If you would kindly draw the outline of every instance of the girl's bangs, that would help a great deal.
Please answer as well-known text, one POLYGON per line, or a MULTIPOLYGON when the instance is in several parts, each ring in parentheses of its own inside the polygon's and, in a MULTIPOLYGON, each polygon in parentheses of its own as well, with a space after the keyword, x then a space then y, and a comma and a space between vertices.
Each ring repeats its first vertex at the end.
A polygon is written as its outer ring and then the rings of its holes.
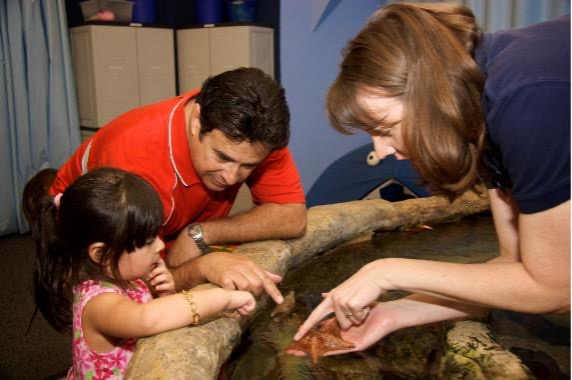
POLYGON ((145 245, 149 238, 156 237, 162 224, 163 212, 162 204, 158 196, 153 188, 145 182, 140 181, 139 183, 131 183, 130 186, 126 186, 126 207, 125 234, 126 249, 130 252, 145 245))

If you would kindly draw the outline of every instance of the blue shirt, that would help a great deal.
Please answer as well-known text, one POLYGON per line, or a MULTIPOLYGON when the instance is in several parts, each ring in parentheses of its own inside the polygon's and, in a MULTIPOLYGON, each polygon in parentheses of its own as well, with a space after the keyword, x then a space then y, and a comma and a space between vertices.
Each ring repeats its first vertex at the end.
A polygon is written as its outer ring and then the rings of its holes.
POLYGON ((567 16, 521 29, 500 31, 493 34, 487 33, 475 51, 475 57, 486 77, 483 99, 489 149, 486 160, 491 171, 493 187, 510 188, 521 213, 537 213, 554 207, 570 199, 570 17, 567 16))

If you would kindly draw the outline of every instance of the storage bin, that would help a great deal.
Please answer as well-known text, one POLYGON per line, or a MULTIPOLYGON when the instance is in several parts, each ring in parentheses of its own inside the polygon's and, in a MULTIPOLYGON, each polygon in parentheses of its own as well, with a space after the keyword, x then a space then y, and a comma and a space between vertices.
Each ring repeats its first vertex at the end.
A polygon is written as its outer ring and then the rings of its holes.
POLYGON ((226 0, 226 5, 229 21, 234 22, 252 22, 256 21, 256 0, 226 0))
POLYGON ((155 23, 155 17, 156 12, 155 5, 155 0, 133 0, 133 8, 132 21, 135 23, 155 23))
POLYGON ((133 2, 125 0, 88 0, 80 3, 81 8, 84 21, 89 21, 94 19, 92 18, 99 13, 105 11, 109 11, 113 13, 114 17, 113 21, 126 22, 132 22, 133 2))
POLYGON ((195 2, 196 20, 198 24, 211 24, 220 23, 222 20, 222 15, 221 0, 196 0, 195 2))

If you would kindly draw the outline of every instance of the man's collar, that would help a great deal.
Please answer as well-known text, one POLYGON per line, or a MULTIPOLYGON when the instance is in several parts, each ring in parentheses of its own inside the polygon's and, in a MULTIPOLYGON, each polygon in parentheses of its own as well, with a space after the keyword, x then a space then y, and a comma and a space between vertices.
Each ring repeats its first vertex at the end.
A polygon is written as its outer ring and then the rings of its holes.
POLYGON ((169 133, 169 143, 170 155, 173 167, 180 181, 186 186, 190 186, 199 183, 200 179, 197 175, 192 162, 188 140, 185 115, 185 105, 194 97, 199 93, 199 89, 180 95, 180 101, 175 105, 170 114, 168 123, 169 133))

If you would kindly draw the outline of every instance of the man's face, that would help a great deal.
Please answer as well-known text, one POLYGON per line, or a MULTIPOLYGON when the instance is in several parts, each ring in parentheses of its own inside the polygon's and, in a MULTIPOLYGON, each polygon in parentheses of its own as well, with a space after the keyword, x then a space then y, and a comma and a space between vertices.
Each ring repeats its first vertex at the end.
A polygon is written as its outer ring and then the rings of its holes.
POLYGON ((221 191, 232 185, 244 182, 252 172, 268 155, 270 151, 264 144, 244 142, 238 143, 230 141, 221 131, 216 129, 200 137, 200 122, 197 114, 192 113, 188 137, 193 165, 197 174, 208 189, 215 191, 221 191))

